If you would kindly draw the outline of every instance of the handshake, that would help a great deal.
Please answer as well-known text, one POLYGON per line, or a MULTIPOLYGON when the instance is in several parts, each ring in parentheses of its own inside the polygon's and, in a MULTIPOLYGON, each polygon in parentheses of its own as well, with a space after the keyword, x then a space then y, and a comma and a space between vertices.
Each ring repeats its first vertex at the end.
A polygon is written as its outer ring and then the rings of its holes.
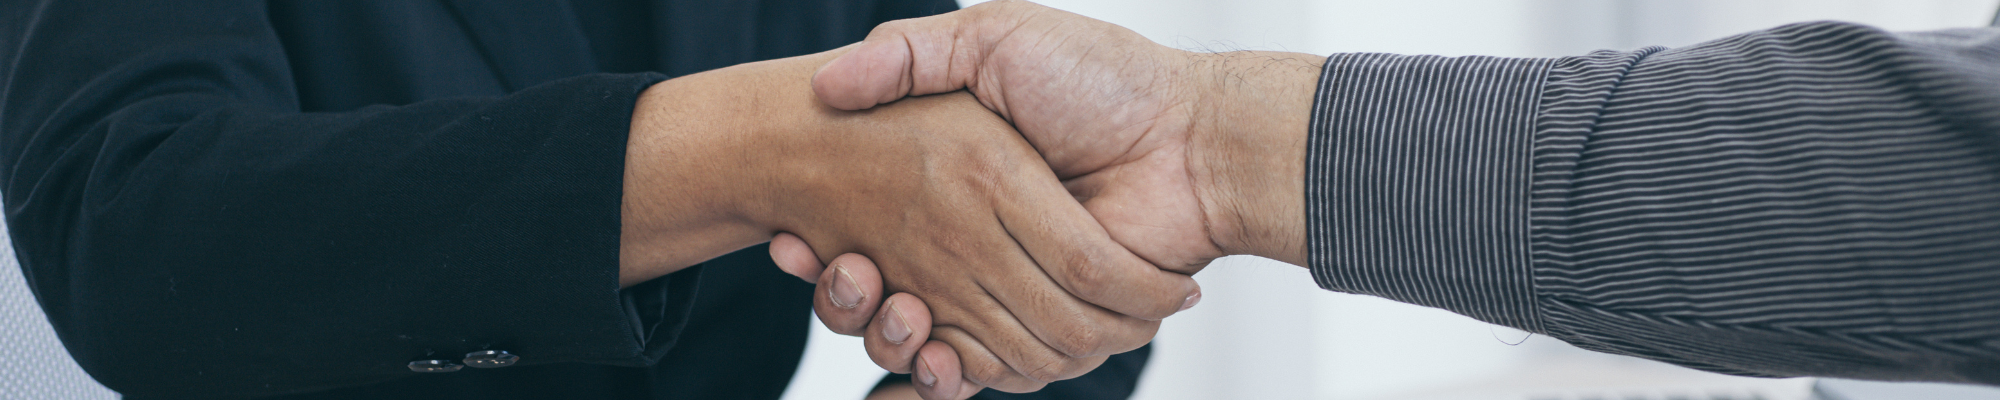
MULTIPOLYGON (((1311 267, 1319 287, 1438 308, 1603 351, 1733 374, 2000 383, 2000 125, 2000 28, 1898 33, 1837 21, 1793 24, 1671 50, 1655 47, 1558 58, 1444 57, 1394 54, 1194 53, 1167 48, 1113 25, 1021 1, 997 0, 947 14, 884 23, 859 43, 822 53, 737 65, 662 81, 648 69, 684 71, 855 40, 852 22, 923 13, 924 0, 872 11, 833 2, 766 15, 753 5, 694 1, 649 14, 644 4, 580 6, 534 3, 268 7, 258 4, 100 6, 90 2, 0 2, 24 24, 0 82, 0 188, 24 276, 78 364, 107 386, 135 396, 259 396, 304 394, 474 366, 504 366, 499 351, 523 352, 528 364, 647 365, 682 344, 653 333, 684 331, 691 309, 759 319, 755 306, 803 300, 803 285, 733 293, 737 270, 665 275, 766 242, 778 268, 816 284, 813 308, 832 331, 862 336, 869 355, 929 398, 964 398, 985 387, 1018 393, 1077 376, 1149 341, 1163 319, 1201 301, 1193 275, 1218 256, 1250 254, 1311 267)), ((510 373, 401 380, 473 397, 515 386, 559 386, 511 381, 510 373)), ((357 387, 407 397, 400 384, 357 387)))
POLYGON ((818 284, 814 309, 834 332, 863 336, 871 358, 886 370, 913 374, 918 391, 927 398, 965 398, 984 387, 1021 393, 1092 370, 1110 356, 1150 342, 1162 318, 1197 305, 1201 293, 1190 275, 1221 255, 1248 254, 1304 265, 1303 161, 1307 118, 1323 57, 1293 53, 1200 54, 1166 48, 1122 27, 1030 3, 998 0, 949 14, 882 24, 862 43, 819 54, 748 64, 667 81, 648 89, 636 106, 628 158, 621 279, 628 287, 714 255, 699 248, 735 248, 769 239, 773 259, 787 272, 818 284))

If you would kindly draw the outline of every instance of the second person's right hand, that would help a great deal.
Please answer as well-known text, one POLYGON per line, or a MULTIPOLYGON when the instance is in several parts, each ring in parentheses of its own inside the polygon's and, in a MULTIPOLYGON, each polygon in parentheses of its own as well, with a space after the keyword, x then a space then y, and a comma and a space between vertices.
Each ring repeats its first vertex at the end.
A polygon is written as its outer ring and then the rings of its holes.
MULTIPOLYGON (((812 83, 820 101, 841 109, 864 109, 905 97, 967 89, 983 104, 1015 125, 1114 240, 1162 269, 1192 275, 1213 259, 1228 254, 1255 254, 1303 265, 1303 184, 1300 180, 1305 124, 1323 57, 1296 53, 1252 52, 1205 54, 1167 48, 1119 26, 1027 2, 1003 0, 980 4, 955 13, 885 23, 847 54, 823 66, 812 83)), ((1085 262, 1045 268, 1078 297, 1121 312, 1120 301, 1154 298, 1160 295, 1112 282, 1085 262)), ((806 243, 781 236, 771 247, 774 255, 789 272, 816 268, 794 254, 811 252, 806 243)), ((971 358, 961 360, 969 383, 989 382, 1002 360, 971 358)), ((863 323, 869 313, 817 307, 828 326, 863 323)), ((919 357, 936 363, 949 348, 927 346, 919 357)), ((928 390, 918 381, 919 391, 931 398, 963 397, 948 390, 928 390)), ((898 356, 893 349, 869 345, 870 354, 879 360, 898 356)), ((1199 301, 1198 293, 1183 300, 1182 310, 1199 301)))

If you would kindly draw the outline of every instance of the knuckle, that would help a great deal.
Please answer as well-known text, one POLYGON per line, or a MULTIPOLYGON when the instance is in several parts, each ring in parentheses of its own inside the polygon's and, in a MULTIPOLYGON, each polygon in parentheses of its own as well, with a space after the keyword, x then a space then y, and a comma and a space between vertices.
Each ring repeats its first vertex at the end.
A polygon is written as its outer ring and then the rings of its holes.
POLYGON ((1078 297, 1088 300, 1097 299, 1107 291, 1106 285, 1113 283, 1102 261, 1104 257, 1093 251, 1079 251, 1069 254, 1061 265, 1055 267, 1064 269, 1068 282, 1068 290, 1078 297))
POLYGON ((1024 375, 1033 380, 1039 382, 1053 382, 1059 380, 1065 369, 1061 360, 1046 360, 1037 367, 1032 368, 1024 375))
POLYGON ((983 361, 965 363, 961 367, 965 377, 988 386, 996 386, 1005 384, 1012 375, 1012 370, 1005 366, 982 360, 983 361))
POLYGON ((1086 357, 1102 352, 1106 339, 1103 333, 1094 329, 1083 328, 1079 329, 1068 329, 1055 340, 1056 343, 1051 343, 1058 351, 1070 357, 1086 357))

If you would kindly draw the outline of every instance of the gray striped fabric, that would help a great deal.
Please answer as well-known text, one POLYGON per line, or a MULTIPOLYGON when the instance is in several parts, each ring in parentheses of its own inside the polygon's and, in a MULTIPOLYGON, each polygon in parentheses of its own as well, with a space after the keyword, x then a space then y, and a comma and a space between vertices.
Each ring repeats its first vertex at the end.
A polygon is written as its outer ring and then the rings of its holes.
POLYGON ((1365 54, 1330 56, 1316 100, 1306 159, 1309 263, 1321 287, 1447 309, 1479 319, 1552 336, 1586 348, 1659 360, 1710 371, 1753 376, 1818 376, 2000 384, 2000 29, 1891 34, 1861 25, 1821 22, 1785 26, 1679 49, 1656 48, 1555 59, 1454 58, 1365 54))

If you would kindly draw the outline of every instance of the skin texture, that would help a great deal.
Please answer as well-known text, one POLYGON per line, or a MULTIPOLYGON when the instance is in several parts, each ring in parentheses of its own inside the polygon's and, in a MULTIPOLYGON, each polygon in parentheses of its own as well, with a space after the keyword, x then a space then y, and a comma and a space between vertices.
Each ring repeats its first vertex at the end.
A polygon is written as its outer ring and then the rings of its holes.
MULTIPOLYGON (((1278 52, 1192 53, 1159 46, 1128 29, 1022 1, 994 1, 940 16, 892 22, 878 27, 867 40, 819 71, 812 85, 823 103, 841 109, 865 109, 914 95, 968 90, 988 109, 1012 122, 1115 241, 1162 268, 1190 275, 1223 255, 1248 254, 1304 265, 1303 164, 1306 122, 1323 56, 1278 52)), ((806 278, 819 269, 795 254, 809 253, 819 242, 780 235, 771 248, 782 268, 806 278)), ((969 383, 985 382, 998 360, 964 356, 956 369, 928 347, 915 356, 942 372, 960 369, 969 383)), ((871 310, 864 305, 850 308, 816 307, 829 326, 867 323, 871 310)), ((971 393, 914 382, 925 398, 965 398, 971 393)), ((873 358, 899 364, 905 349, 882 346, 866 341, 873 358)), ((867 277, 865 257, 843 258, 849 275, 867 277)), ((1089 276, 1091 271, 1054 271, 1061 268, 1091 268, 1087 262, 1047 268, 1052 276, 1089 276)), ((897 308, 907 314, 931 298, 919 295, 897 308)), ((1137 287, 1121 292, 1131 296, 1159 296, 1137 287)), ((846 282, 820 280, 822 293, 846 282)), ((875 287, 860 278, 858 291, 871 294, 875 287)), ((1118 286, 1111 280, 1075 280, 1103 286, 1118 286)), ((1072 293, 1103 289, 1065 285, 1072 293)), ((985 349, 1003 349, 1007 344, 987 343, 985 349)), ((1199 300, 1198 294, 1184 299, 1184 307, 1199 300)))
POLYGON ((868 347, 885 349, 875 361, 888 370, 935 378, 928 387, 960 387, 959 357, 981 360, 978 385, 1016 391, 1038 390, 1044 382, 1075 377, 1101 364, 1108 355, 1141 347, 1196 286, 1188 276, 1164 271, 1122 247, 1077 202, 1029 144, 1004 121, 963 92, 918 97, 864 111, 843 111, 820 104, 808 84, 814 71, 842 51, 741 65, 663 82, 647 89, 637 104, 628 145, 621 251, 621 283, 630 286, 777 236, 810 239, 816 248, 782 259, 789 263, 833 263, 832 273, 816 274, 822 283, 816 308, 867 311, 862 320, 828 326, 847 334, 869 333, 868 347), (1071 288, 1097 288, 1101 281, 1142 290, 1153 297, 1124 297, 1117 291, 1080 292, 1071 288), (1046 271, 1120 272, 1120 275, 1050 276, 1046 271), (834 294, 826 289, 836 280, 861 287, 834 294), (925 348, 931 354, 920 360, 912 356, 925 348), (930 366, 951 367, 933 374, 930 366))

